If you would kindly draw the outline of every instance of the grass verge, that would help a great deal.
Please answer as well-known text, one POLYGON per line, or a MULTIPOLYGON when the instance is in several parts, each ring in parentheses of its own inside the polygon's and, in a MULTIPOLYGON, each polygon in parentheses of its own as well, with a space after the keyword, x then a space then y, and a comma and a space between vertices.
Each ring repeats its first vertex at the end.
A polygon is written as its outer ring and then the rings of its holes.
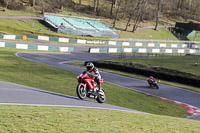
POLYGON ((134 32, 121 31, 120 34, 120 38, 127 38, 142 39, 152 39, 167 40, 178 40, 168 29, 164 28, 158 28, 158 30, 156 31, 152 29, 147 29, 137 30, 133 33, 134 32))
POLYGON ((72 133, 77 132, 96 132, 103 133, 107 132, 111 133, 124 132, 122 133, 139 132, 146 132, 150 133, 161 132, 177 132, 186 133, 191 132, 195 133, 200 132, 200 122, 192 120, 176 118, 163 116, 142 114, 137 113, 123 112, 107 110, 88 109, 78 108, 53 107, 48 107, 26 106, 20 106, 0 105, 0 117, 1 121, 0 128, 0 132, 53 132, 55 133, 68 132, 72 133))
MULTIPOLYGON (((50 91, 69 95, 76 96, 76 92, 77 80, 76 81, 77 74, 72 73, 49 66, 31 61, 20 58, 14 55, 16 52, 23 51, 21 50, 6 48, 0 48, 0 78, 2 81, 11 82, 41 89, 50 91)), ((173 103, 171 103, 157 99, 156 97, 150 96, 140 93, 121 87, 106 83, 104 83, 103 86, 105 89, 107 95, 107 99, 106 103, 128 108, 161 115, 166 115, 180 117, 185 117, 190 114, 186 112, 186 108, 173 103)), ((27 50, 22 50, 25 51, 27 50)))

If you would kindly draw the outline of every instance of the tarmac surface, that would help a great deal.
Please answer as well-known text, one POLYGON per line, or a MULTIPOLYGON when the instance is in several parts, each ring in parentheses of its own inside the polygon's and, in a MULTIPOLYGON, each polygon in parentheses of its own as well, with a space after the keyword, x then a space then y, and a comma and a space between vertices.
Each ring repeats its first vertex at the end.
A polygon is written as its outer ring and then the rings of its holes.
MULTIPOLYGON (((195 107, 200 108, 200 93, 195 92, 186 90, 184 89, 170 86, 161 84, 159 84, 160 89, 153 89, 149 88, 146 81, 127 77, 119 75, 103 72, 101 72, 101 74, 104 79, 104 81, 131 89, 147 94, 165 98, 176 101, 184 103, 195 107)), ((75 53, 67 54, 61 53, 63 54, 57 53, 17 53, 17 56, 30 60, 44 64, 45 64, 58 68, 75 73, 80 74, 82 70, 84 69, 79 67, 68 65, 63 63, 67 62, 78 61, 91 61, 103 59, 113 58, 117 58, 118 56, 119 55, 107 54, 99 54, 79 53, 75 53)), ((190 119, 200 120, 199 114, 194 116, 190 117, 190 119)))

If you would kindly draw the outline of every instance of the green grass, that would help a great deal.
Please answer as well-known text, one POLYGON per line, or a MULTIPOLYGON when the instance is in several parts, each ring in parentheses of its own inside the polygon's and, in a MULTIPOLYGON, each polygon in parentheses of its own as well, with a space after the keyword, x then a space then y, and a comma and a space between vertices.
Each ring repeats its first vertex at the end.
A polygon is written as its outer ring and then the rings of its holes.
POLYGON ((39 16, 42 14, 27 12, 23 11, 11 10, 7 9, 4 13, 4 11, 1 11, 4 9, 0 7, 0 16, 39 16))
POLYGON ((178 40, 168 29, 164 28, 158 28, 158 31, 156 31, 152 29, 147 29, 139 30, 139 29, 134 32, 135 33, 131 32, 121 31, 120 34, 120 38, 127 38, 142 39, 153 39, 168 40, 178 40))
POLYGON ((39 21, 32 21, 34 20, 28 21, 10 20, 4 19, 0 19, 0 31, 2 31, 18 35, 24 35, 28 33, 29 34, 36 34, 50 36, 60 37, 77 38, 84 39, 101 40, 110 40, 107 38, 89 37, 85 37, 81 36, 72 35, 57 33, 52 31, 42 23, 39 21))
MULTIPOLYGON (((0 48, 0 80, 3 81, 15 83, 24 85, 41 89, 55 92, 69 95, 76 96, 76 92, 77 80, 76 81, 77 74, 72 73, 49 66, 31 61, 20 58, 14 55, 16 52, 23 51, 21 50, 12 49, 6 48, 0 48)), ((185 117, 189 114, 186 112, 186 108, 176 104, 160 100, 155 97, 136 92, 128 89, 107 83, 105 83, 102 85, 106 91, 107 99, 106 103, 138 110, 155 114, 166 115, 180 117, 185 117)), ((25 51, 27 50, 22 50, 25 51)))
MULTIPOLYGON (((24 21, 14 20, 0 19, 0 31, 4 31, 10 33, 16 34, 17 35, 21 35, 29 33, 30 34, 40 34, 61 37, 78 38, 83 39, 102 40, 110 40, 107 38, 89 37, 86 37, 71 35, 56 33, 52 31, 51 32, 48 28, 38 21, 24 21)), ((159 30, 157 31, 150 29, 138 30, 134 33, 130 32, 121 31, 120 36, 122 38, 127 38, 146 39, 158 39, 169 40, 167 39, 173 40, 177 40, 167 29, 163 28, 159 28, 159 30), (152 37, 149 36, 151 35, 152 37)))
MULTIPOLYGON (((132 58, 114 59, 110 59, 105 61, 108 62, 112 62, 124 64, 129 66, 133 66, 138 64, 139 67, 141 68, 142 67, 146 69, 152 69, 159 72, 158 67, 170 69, 171 70, 175 70, 183 72, 188 73, 195 75, 200 76, 200 65, 194 65, 199 59, 200 61, 200 56, 198 55, 196 56, 176 56, 158 57, 148 57, 132 58), (141 65, 139 66, 139 64, 143 64, 141 65)), ((171 74, 173 74, 173 71, 172 72, 171 74)))
POLYGON ((200 122, 192 120, 170 117, 154 115, 142 114, 137 113, 125 112, 106 110, 90 109, 76 108, 54 107, 48 107, 26 106, 16 106, 0 105, 0 117, 1 121, 0 128, 0 132, 49 132, 60 133, 65 132, 75 133, 79 132, 84 133, 88 132, 111 133, 115 133, 119 132, 128 133, 132 132, 141 133, 145 132, 152 133, 163 132, 168 133, 174 132, 187 133, 191 132, 195 133, 200 132, 200 122))
POLYGON ((20 35, 25 34, 31 32, 44 33, 48 33, 52 31, 48 31, 50 30, 38 21, 22 21, 14 20, 0 19, 0 29, 1 31, 5 31, 11 33, 15 33, 13 34, 20 35))

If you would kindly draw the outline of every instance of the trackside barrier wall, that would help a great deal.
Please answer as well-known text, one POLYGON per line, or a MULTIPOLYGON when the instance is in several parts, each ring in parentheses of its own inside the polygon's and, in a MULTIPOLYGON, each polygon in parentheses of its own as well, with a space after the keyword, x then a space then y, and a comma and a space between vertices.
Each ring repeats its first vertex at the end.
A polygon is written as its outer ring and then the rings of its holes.
POLYGON ((14 35, 0 35, 0 39, 4 39, 13 40, 26 40, 28 38, 26 36, 14 35))
POLYGON ((157 48, 89 48, 89 53, 119 53, 123 52, 124 53, 153 53, 168 54, 199 54, 200 52, 200 50, 196 49, 174 49, 170 48, 172 49, 167 48, 165 49, 161 48, 163 49, 157 48))
MULTIPOLYGON (((149 77, 149 75, 154 75, 155 78, 169 81, 176 82, 184 84, 193 86, 198 87, 200 86, 200 80, 195 78, 196 77, 192 78, 187 78, 188 76, 183 77, 175 75, 169 75, 164 73, 152 71, 150 70, 143 69, 131 67, 118 64, 114 64, 110 63, 101 62, 91 61, 95 64, 94 65, 100 68, 105 68, 115 70, 131 73, 136 74, 138 74, 149 77)), ((85 62, 85 63, 86 64, 88 61, 85 62)))
POLYGON ((50 37, 37 35, 27 34, 27 37, 36 39, 40 40, 49 41, 54 41, 59 42, 72 43, 89 44, 98 44, 114 46, 120 46, 127 47, 125 46, 140 47, 145 47, 150 48, 154 47, 165 48, 194 48, 199 49, 200 47, 200 45, 192 44, 188 45, 190 44, 173 44, 157 43, 152 43, 136 42, 131 42, 115 41, 111 41, 95 40, 86 40, 80 39, 64 38, 50 37))
POLYGON ((0 47, 4 47, 13 48, 20 49, 35 50, 50 51, 65 52, 74 52, 74 47, 66 47, 50 46, 41 45, 27 44, 14 43, 4 42, 0 42, 0 47))

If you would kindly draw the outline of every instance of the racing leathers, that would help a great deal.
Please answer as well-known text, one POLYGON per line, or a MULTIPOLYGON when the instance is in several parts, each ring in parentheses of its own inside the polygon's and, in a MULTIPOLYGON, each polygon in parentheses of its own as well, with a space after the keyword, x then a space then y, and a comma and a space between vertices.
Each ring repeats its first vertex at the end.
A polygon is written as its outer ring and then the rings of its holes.
POLYGON ((95 67, 90 71, 89 72, 90 74, 89 75, 90 77, 94 77, 95 79, 94 80, 97 84, 97 86, 100 90, 101 86, 100 87, 101 76, 97 68, 95 67))

